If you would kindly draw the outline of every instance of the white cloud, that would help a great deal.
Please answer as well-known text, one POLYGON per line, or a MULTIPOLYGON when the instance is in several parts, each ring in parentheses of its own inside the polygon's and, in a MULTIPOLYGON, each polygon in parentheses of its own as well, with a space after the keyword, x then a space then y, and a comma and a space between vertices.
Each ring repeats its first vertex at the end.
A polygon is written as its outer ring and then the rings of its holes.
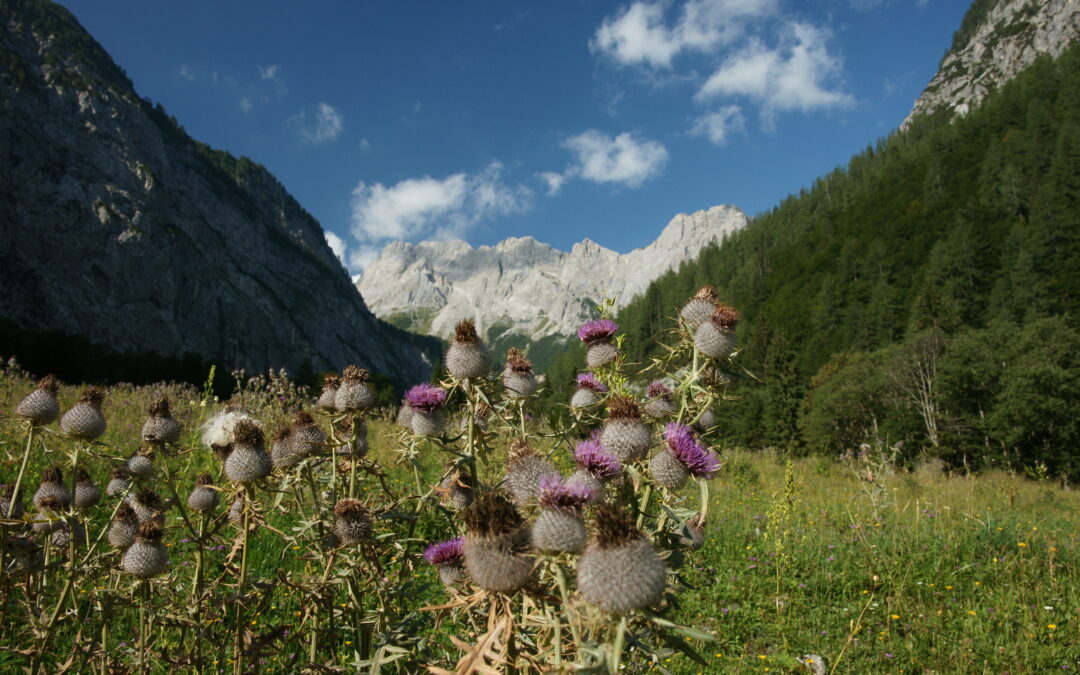
POLYGON ((657 68, 669 68, 676 56, 685 51, 709 52, 720 46, 734 42, 742 35, 749 20, 770 15, 775 11, 779 0, 688 0, 682 7, 677 20, 669 26, 664 17, 668 2, 635 2, 621 12, 604 20, 590 42, 590 50, 603 54, 622 65, 647 65, 657 68))
MULTIPOLYGON (((668 150, 660 143, 625 132, 613 138, 597 130, 589 130, 564 140, 561 146, 575 154, 575 159, 562 175, 563 180, 570 177, 578 177, 597 183, 615 183, 634 188, 639 187, 644 181, 657 175, 662 171, 668 157, 668 150)), ((550 189, 552 181, 546 178, 550 189)))
POLYGON ((307 111, 301 111, 289 118, 287 125, 295 129, 301 141, 311 144, 319 144, 336 140, 343 130, 344 120, 343 115, 330 105, 326 103, 319 103, 316 108, 313 121, 308 122, 307 111))
POLYGON ((274 81, 279 81, 278 74, 281 67, 277 64, 273 64, 268 66, 262 66, 256 65, 256 68, 259 74, 260 79, 274 81))
POLYGON ((546 195, 551 196, 558 194, 567 178, 564 174, 554 172, 547 171, 537 174, 540 179, 545 182, 547 189, 546 195))
POLYGON ((334 254, 344 266, 347 259, 346 255, 348 247, 345 241, 339 236, 332 232, 324 230, 324 236, 329 246, 334 254))
POLYGON ((185 79, 190 82, 197 80, 196 75, 192 68, 189 65, 183 64, 179 68, 179 74, 185 79))
POLYGON ((795 22, 789 25, 778 47, 770 49, 759 40, 754 40, 745 48, 729 56, 702 86, 696 96, 701 101, 723 96, 744 96, 760 104, 768 125, 777 112, 795 110, 806 112, 817 109, 851 105, 854 98, 841 90, 839 81, 842 73, 842 60, 829 52, 827 43, 828 33, 809 24, 795 22))
POLYGON ((474 174, 456 173, 441 179, 428 176, 403 180, 389 187, 379 183, 369 185, 361 181, 352 192, 351 207, 351 231, 358 245, 349 256, 350 269, 361 269, 377 256, 382 243, 391 240, 417 240, 423 238, 447 239, 462 236, 470 227, 485 219, 525 211, 531 206, 532 192, 524 186, 509 186, 502 179, 502 163, 493 162, 483 170, 474 174))
POLYGON ((745 131, 745 121, 739 105, 728 105, 714 112, 706 114, 698 118, 691 129, 691 134, 706 136, 714 145, 723 145, 730 141, 730 134, 745 131))
POLYGON ((253 104, 250 98, 245 96, 241 98, 239 104, 242 111, 246 114, 250 112, 253 108, 253 104))

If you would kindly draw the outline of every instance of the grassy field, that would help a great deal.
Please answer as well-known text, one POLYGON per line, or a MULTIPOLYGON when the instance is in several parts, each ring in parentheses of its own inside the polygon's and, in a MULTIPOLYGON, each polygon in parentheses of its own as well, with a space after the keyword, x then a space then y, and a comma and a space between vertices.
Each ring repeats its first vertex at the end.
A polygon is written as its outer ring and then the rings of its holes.
MULTIPOLYGON (((830 673, 1068 673, 1080 667, 1080 494, 1052 483, 998 473, 975 476, 946 475, 928 463, 911 472, 895 469, 875 449, 844 461, 811 457, 788 462, 768 451, 724 450, 725 467, 712 483, 706 546, 688 557, 682 573, 689 587, 677 592, 678 606, 665 611, 670 619, 705 630, 715 641, 686 640, 704 657, 706 666, 678 653, 653 664, 633 647, 625 660, 626 672, 722 673, 809 672, 795 659, 810 653, 823 656, 830 673)), ((448 598, 432 568, 415 561, 429 535, 447 529, 437 513, 418 520, 411 539, 402 535, 401 505, 388 509, 376 523, 380 560, 387 564, 408 558, 390 596, 373 597, 363 587, 353 588, 345 569, 364 562, 346 555, 330 561, 309 555, 301 528, 313 519, 310 513, 292 511, 273 491, 259 494, 269 528, 252 534, 249 565, 255 608, 243 617, 254 637, 272 645, 254 659, 259 672, 300 672, 311 646, 288 636, 315 619, 342 625, 317 646, 317 662, 329 672, 356 672, 357 641, 372 638, 357 626, 384 609, 379 603, 438 604, 448 598), (324 565, 340 583, 319 596, 325 602, 313 611, 311 597, 290 584, 319 575, 324 565)), ((117 571, 118 554, 105 552, 82 574, 95 581, 64 598, 46 645, 46 673, 67 665, 73 673, 132 668, 140 620, 131 580, 117 571)), ((197 470, 220 472, 218 461, 197 443, 196 428, 222 405, 190 386, 113 387, 103 408, 110 427, 85 465, 102 487, 110 467, 134 451, 147 406, 166 392, 186 433, 180 445, 188 450, 164 460, 184 496, 197 470)), ((169 513, 167 536, 173 571, 155 585, 149 611, 159 632, 149 672, 184 670, 169 652, 190 628, 183 611, 191 590, 196 547, 175 508, 169 513)), ((12 672, 32 659, 25 651, 37 645, 64 576, 61 572, 25 600, 7 578, 0 628, 0 672, 12 672)), ((446 456, 426 445, 416 447, 417 466, 403 460, 404 436, 387 418, 371 424, 372 457, 387 470, 386 485, 397 494, 437 482, 446 456)), ((402 620, 414 634, 404 644, 449 668, 456 657, 448 635, 476 636, 476 632, 447 618, 438 626, 431 613, 408 614, 402 620)), ((264 378, 248 385, 238 398, 272 430, 307 399, 283 381, 264 378)), ((205 547, 203 571, 227 589, 235 562, 228 557, 239 535, 227 526, 205 547)), ((25 427, 6 416, 0 436, 0 482, 12 483, 26 442, 25 427)), ((7 416, 34 383, 10 367, 0 379, 0 408, 7 416)), ((50 436, 30 454, 31 492, 44 466, 62 457, 71 441, 50 436)), ((229 668, 228 631, 211 629, 206 648, 215 671, 229 668)), ((198 617, 202 622, 229 624, 232 609, 227 601, 198 617)), ((108 521, 113 503, 108 500, 91 515, 92 536, 108 521)), ((75 387, 60 390, 61 409, 67 409, 78 396, 75 387)), ((696 507, 696 492, 688 489, 685 506, 696 507)))

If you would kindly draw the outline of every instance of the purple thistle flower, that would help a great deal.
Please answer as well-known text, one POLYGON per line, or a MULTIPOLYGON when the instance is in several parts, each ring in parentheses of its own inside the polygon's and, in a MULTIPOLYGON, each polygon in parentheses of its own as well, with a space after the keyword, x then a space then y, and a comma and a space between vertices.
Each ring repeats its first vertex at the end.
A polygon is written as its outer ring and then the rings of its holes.
POLYGON ((541 477, 539 481, 538 500, 541 507, 571 514, 575 514, 595 496, 593 489, 585 485, 574 483, 566 483, 561 476, 548 474, 541 477))
POLYGON ((650 382, 646 390, 646 398, 651 399, 668 396, 672 394, 672 390, 661 380, 655 380, 650 382))
POLYGON ((433 544, 428 547, 423 554, 428 563, 436 566, 440 565, 453 564, 459 563, 463 557, 463 549, 464 537, 458 537, 453 539, 433 544))
POLYGON ((600 479, 609 479, 619 474, 622 469, 621 463, 616 455, 610 452, 597 440, 578 442, 574 452, 574 459, 579 468, 588 471, 600 479))
POLYGON ((689 427, 676 423, 668 423, 665 427, 663 437, 670 451, 686 468, 694 476, 709 478, 720 468, 721 462, 716 453, 702 445, 689 427))
POLYGON ((580 327, 578 331, 578 336, 581 341, 588 343, 603 340, 610 340, 618 329, 617 324, 610 319, 595 319, 587 322, 580 327))
POLYGON ((442 389, 426 383, 422 383, 411 388, 405 395, 405 402, 412 408, 429 414, 438 408, 442 407, 446 403, 447 392, 442 389))
POLYGON ((609 389, 592 373, 582 373, 577 376, 576 381, 577 386, 579 389, 584 388, 590 389, 597 393, 606 393, 609 389))

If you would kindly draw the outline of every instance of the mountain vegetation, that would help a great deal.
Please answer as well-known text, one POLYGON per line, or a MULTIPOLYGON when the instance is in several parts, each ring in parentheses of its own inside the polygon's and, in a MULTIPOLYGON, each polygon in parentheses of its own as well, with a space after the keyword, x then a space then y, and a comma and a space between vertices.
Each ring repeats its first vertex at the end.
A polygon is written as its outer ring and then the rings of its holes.
MULTIPOLYGON (((1080 335, 1077 324, 1080 295, 1080 48, 1073 46, 1056 61, 1044 56, 965 117, 954 117, 947 111, 916 118, 910 128, 887 137, 753 221, 722 244, 706 247, 697 259, 660 278, 615 317, 627 337, 629 360, 645 366, 658 352, 659 327, 703 284, 715 285, 722 299, 743 311, 738 333, 749 375, 730 384, 731 403, 721 407, 723 437, 730 444, 779 447, 800 453, 838 453, 875 439, 904 440, 907 460, 926 452, 956 464, 1026 467, 1032 471, 1079 475, 1080 461, 1073 449, 1080 440, 1080 335)), ((554 400, 566 400, 581 352, 571 350, 548 369, 554 400)))

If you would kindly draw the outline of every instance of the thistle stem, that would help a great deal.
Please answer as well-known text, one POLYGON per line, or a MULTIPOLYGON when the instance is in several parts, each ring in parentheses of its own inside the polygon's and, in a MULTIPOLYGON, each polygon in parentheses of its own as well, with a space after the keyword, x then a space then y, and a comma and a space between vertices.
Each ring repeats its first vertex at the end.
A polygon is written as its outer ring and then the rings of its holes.
POLYGON ((614 638, 611 647, 611 658, 610 662, 611 668, 610 672, 614 675, 619 672, 624 645, 626 626, 627 621, 625 615, 620 617, 618 625, 615 629, 614 638))
POLYGON ((5 518, 11 518, 13 511, 15 505, 20 498, 20 489, 25 473, 36 429, 36 424, 31 423, 28 432, 26 445, 14 486, 12 496, 5 518))
POLYGON ((253 488, 245 485, 244 492, 244 506, 241 560, 238 579, 236 616, 235 625, 234 666, 234 675, 240 675, 243 671, 244 650, 243 645, 244 626, 243 607, 243 596, 248 564, 249 538, 253 497, 253 488))

